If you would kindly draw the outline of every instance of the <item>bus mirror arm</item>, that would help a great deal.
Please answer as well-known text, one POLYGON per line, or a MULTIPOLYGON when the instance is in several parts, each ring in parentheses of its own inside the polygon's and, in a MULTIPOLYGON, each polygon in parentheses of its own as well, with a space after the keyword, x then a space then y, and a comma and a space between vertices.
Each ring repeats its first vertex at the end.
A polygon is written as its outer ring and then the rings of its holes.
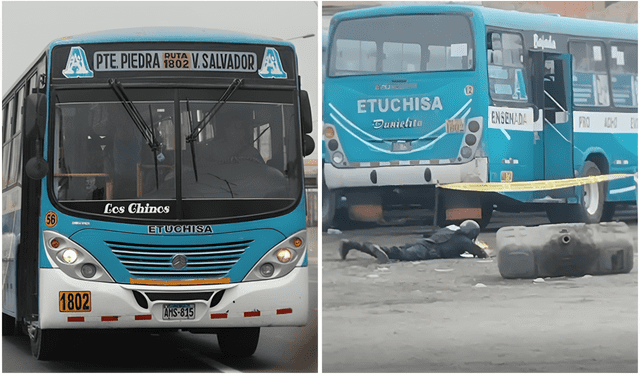
POLYGON ((25 165, 25 172, 30 179, 39 180, 47 175, 49 168, 48 164, 42 155, 43 151, 42 143, 44 138, 46 125, 46 95, 37 93, 28 95, 25 100, 25 140, 25 159, 28 159, 25 165))

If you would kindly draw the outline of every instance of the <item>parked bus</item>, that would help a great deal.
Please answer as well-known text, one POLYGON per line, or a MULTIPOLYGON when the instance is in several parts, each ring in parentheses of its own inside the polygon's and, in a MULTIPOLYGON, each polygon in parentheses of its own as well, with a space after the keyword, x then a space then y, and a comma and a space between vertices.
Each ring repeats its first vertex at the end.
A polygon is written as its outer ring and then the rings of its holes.
POLYGON ((313 149, 311 113, 308 94, 301 90, 294 47, 290 42, 223 31, 189 28, 151 28, 105 31, 52 41, 3 99, 3 334, 27 332, 34 356, 41 360, 55 355, 62 338, 84 329, 184 330, 199 333, 216 333, 223 354, 236 356, 251 356, 256 349, 261 326, 300 326, 308 322, 308 271, 303 160, 313 149))
POLYGON ((636 201, 636 183, 632 178, 557 190, 545 190, 541 183, 535 192, 464 193, 435 188, 439 185, 460 182, 542 181, 614 173, 637 173, 637 25, 568 18, 555 15, 532 14, 461 5, 414 5, 371 8, 338 13, 331 20, 323 103, 323 223, 325 227, 348 213, 350 219, 384 220, 384 211, 397 207, 434 207, 439 225, 472 218, 486 226, 494 209, 514 211, 528 209, 546 210, 551 222, 611 220, 616 204, 636 201))

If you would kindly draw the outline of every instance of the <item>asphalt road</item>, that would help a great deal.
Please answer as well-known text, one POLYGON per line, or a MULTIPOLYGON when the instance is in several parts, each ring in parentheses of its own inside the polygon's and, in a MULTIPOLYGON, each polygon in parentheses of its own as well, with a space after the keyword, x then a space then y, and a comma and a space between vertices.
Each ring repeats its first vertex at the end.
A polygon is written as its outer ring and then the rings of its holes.
MULTIPOLYGON (((548 278, 541 280, 506 280, 499 275, 496 258, 484 259, 465 258, 393 263, 379 266, 371 256, 352 250, 345 261, 339 259, 337 248, 340 240, 370 241, 386 246, 400 244, 429 232, 428 219, 410 221, 401 226, 366 226, 323 233, 322 246, 322 317, 322 369, 324 373, 338 372, 357 373, 390 372, 638 372, 638 243, 637 208, 633 206, 621 208, 614 219, 626 222, 634 240, 634 267, 629 274, 548 278)), ((478 238, 495 250, 496 231, 503 226, 549 224, 543 213, 495 213, 492 221, 478 238)))
POLYGON ((123 372, 315 372, 318 368, 318 277, 317 254, 316 230, 312 228, 309 232, 310 243, 309 280, 310 319, 305 327, 270 327, 262 328, 257 351, 252 357, 239 360, 224 359, 218 346, 216 335, 210 334, 194 334, 187 332, 179 332, 163 334, 108 333, 83 335, 68 343, 68 347, 60 359, 55 361, 38 361, 31 354, 27 336, 2 336, 2 372, 104 372, 108 373, 123 372))

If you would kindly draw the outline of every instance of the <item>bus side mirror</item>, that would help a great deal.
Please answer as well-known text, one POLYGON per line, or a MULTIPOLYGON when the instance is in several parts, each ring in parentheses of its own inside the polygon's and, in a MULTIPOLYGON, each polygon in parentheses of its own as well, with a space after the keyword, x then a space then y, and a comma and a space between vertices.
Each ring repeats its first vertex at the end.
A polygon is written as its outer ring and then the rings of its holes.
POLYGON ((46 125, 46 96, 43 94, 29 94, 25 100, 25 125, 24 145, 25 157, 28 160, 25 166, 25 172, 30 179, 39 180, 47 175, 49 168, 48 163, 44 159, 42 153, 42 146, 46 125))
POLYGON ((314 151, 315 147, 315 142, 312 137, 307 134, 306 133, 303 137, 303 149, 304 155, 305 157, 309 155, 314 151))
POLYGON ((311 108, 308 92, 304 90, 300 90, 300 95, 301 122, 303 133, 308 134, 313 131, 313 126, 311 108))

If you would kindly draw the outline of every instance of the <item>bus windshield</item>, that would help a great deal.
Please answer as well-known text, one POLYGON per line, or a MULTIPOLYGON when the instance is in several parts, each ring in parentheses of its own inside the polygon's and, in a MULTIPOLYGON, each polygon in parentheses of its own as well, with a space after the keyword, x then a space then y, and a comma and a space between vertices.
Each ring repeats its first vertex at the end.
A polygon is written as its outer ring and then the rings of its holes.
POLYGON ((228 218, 265 213, 290 207, 301 195, 301 178, 295 167, 301 163, 297 154, 296 116, 293 103, 285 101, 257 102, 238 97, 223 104, 218 99, 220 90, 188 90, 177 100, 173 90, 157 90, 131 89, 131 102, 153 136, 154 144, 150 143, 121 102, 117 99, 109 100, 109 92, 100 90, 58 90, 55 108, 55 160, 53 194, 61 206, 102 214, 114 214, 111 209, 120 206, 126 212, 114 212, 122 216, 133 215, 136 209, 116 202, 127 201, 144 206, 165 207, 153 201, 183 201, 181 213, 165 215, 161 218, 201 219, 206 218, 228 218), (216 209, 206 210, 201 207, 214 201, 216 209), (95 206, 96 201, 113 202, 109 205, 95 206), (194 132, 200 125, 201 131, 194 132))
POLYGON ((454 15, 430 14, 432 15, 403 15, 347 20, 338 23, 334 34, 329 63, 329 76, 366 75, 371 74, 467 70, 472 70, 474 66, 473 59, 473 41, 470 22, 466 16, 454 15))

